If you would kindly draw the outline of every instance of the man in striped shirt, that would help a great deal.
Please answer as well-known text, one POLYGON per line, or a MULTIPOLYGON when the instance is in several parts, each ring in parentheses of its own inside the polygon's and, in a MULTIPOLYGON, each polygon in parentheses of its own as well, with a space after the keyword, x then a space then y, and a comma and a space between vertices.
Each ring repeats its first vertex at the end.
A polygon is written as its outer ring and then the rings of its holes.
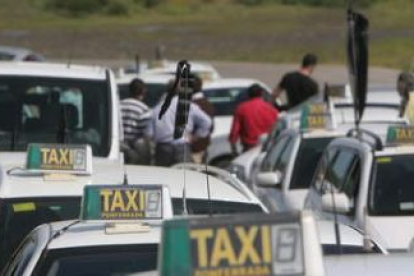
POLYGON ((129 97, 121 101, 121 109, 124 134, 124 144, 122 148, 125 155, 125 159, 126 163, 135 164, 150 164, 150 149, 149 142, 145 134, 147 128, 151 117, 151 110, 143 101, 147 92, 145 84, 142 80, 137 78, 132 80, 129 86, 129 97))

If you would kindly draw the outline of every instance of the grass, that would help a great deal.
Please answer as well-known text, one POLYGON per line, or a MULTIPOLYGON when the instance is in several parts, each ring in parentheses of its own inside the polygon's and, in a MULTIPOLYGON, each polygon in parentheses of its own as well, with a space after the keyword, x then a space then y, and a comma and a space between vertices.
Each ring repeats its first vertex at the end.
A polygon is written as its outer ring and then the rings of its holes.
MULTIPOLYGON (((211 4, 202 4, 201 0, 170 0, 176 3, 164 4, 149 10, 132 5, 128 16, 110 16, 100 13, 88 16, 73 18, 46 11, 42 7, 43 0, 0 0, 0 36, 2 43, 26 46, 45 52, 47 56, 58 58, 72 51, 75 58, 128 58, 139 52, 144 57, 152 57, 155 46, 161 44, 166 45, 168 57, 175 58, 185 57, 195 59, 273 62, 297 62, 304 52, 312 51, 320 56, 323 63, 345 64, 345 13, 343 9, 314 8, 299 6, 286 6, 266 3, 258 6, 246 6, 234 4, 231 0, 210 0, 211 4)), ((370 63, 374 65, 392 67, 400 69, 409 66, 414 55, 414 31, 412 25, 414 14, 414 0, 385 0, 364 11, 370 19, 370 63)))

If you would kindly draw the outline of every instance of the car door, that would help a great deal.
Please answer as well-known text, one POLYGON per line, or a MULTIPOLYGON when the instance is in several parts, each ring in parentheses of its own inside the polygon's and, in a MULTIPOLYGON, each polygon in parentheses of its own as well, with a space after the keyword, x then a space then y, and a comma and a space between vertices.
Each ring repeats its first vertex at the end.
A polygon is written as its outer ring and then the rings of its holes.
POLYGON ((281 182, 278 186, 267 187, 259 186, 257 182, 255 184, 259 197, 270 210, 275 211, 282 211, 286 209, 283 194, 283 186, 287 172, 288 166, 291 159, 292 153, 296 143, 299 136, 285 134, 280 137, 270 148, 263 161, 259 172, 278 172, 281 176, 281 182))

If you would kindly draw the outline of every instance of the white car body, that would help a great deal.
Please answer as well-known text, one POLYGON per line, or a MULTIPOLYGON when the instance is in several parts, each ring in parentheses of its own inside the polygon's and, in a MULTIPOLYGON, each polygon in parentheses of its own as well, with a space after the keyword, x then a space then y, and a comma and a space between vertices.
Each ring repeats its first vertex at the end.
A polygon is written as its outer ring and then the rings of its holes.
MULTIPOLYGON (((389 159, 394 157, 414 154, 414 147, 407 146, 395 147, 386 147, 383 149, 379 149, 352 138, 341 138, 332 142, 327 149, 325 155, 328 156, 329 152, 333 152, 337 150, 345 152, 352 150, 358 156, 360 164, 359 168, 361 176, 355 187, 354 198, 347 197, 347 201, 352 202, 354 206, 350 214, 341 212, 337 216, 342 223, 353 225, 357 228, 362 229, 386 246, 389 251, 406 251, 409 247, 414 235, 414 216, 410 215, 389 215, 383 214, 377 215, 370 211, 370 204, 372 195, 375 191, 371 189, 372 175, 374 168, 374 159, 379 158, 389 159)), ((319 217, 323 217, 329 219, 333 219, 333 212, 326 210, 322 202, 322 198, 323 194, 319 188, 316 188, 321 182, 320 178, 315 177, 306 199, 306 207, 316 212, 319 217)), ((315 175, 321 175, 323 169, 322 160, 315 175)), ((389 196, 397 196, 394 194, 386 194, 389 196)), ((328 183, 326 179, 324 183, 328 183)), ((411 204, 408 202, 410 208, 411 204)))
MULTIPOLYGON (((155 251, 160 242, 161 232, 161 222, 148 222, 146 226, 142 224, 144 222, 127 222, 81 221, 82 222, 68 221, 47 224, 44 224, 36 228, 22 243, 21 247, 4 272, 7 275, 15 275, 10 273, 17 267, 19 267, 19 275, 25 276, 29 276, 43 264, 45 254, 58 250, 61 251, 67 249, 76 256, 76 251, 84 252, 89 248, 102 248, 100 253, 111 253, 111 246, 137 246, 141 245, 146 246, 154 246, 155 251), (107 230, 112 225, 121 226, 125 225, 131 229, 127 232, 111 233, 107 230), (33 247, 29 255, 25 250, 26 243, 28 245, 31 239, 34 243, 29 245, 33 247), (25 262, 18 258, 24 258, 25 262), (142 229, 139 231, 140 224, 142 229), (136 226, 135 231, 132 227, 136 226)), ((156 260, 156 252, 152 252, 154 261, 156 260)), ((155 263, 151 269, 157 267, 155 263)))
MULTIPOLYGON (((174 77, 176 73, 178 61, 176 62, 165 60, 159 60, 161 61, 147 62, 140 62, 140 71, 139 73, 155 75, 162 74, 169 75, 174 77)), ((194 61, 190 61, 191 68, 191 72, 199 76, 205 81, 210 81, 215 80, 221 78, 219 72, 210 64, 206 62, 194 61)), ((135 66, 130 68, 132 70, 127 70, 119 69, 119 77, 137 74, 135 66), (131 73, 125 72, 130 71, 131 73)))

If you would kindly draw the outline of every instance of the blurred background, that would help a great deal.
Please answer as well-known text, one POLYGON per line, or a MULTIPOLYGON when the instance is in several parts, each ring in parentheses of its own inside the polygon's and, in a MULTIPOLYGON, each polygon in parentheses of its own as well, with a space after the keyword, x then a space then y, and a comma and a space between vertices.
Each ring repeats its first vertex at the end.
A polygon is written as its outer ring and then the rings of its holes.
MULTIPOLYGON (((274 63, 298 63, 304 52, 315 52, 320 58, 322 64, 345 64, 345 42, 346 28, 345 24, 347 1, 341 0, 0 0, 0 45, 26 47, 43 54, 47 59, 68 60, 132 60, 136 54, 147 60, 155 57, 155 47, 162 45, 166 59, 184 58, 202 60, 263 62, 274 63)), ((410 69, 413 63, 414 51, 414 0, 356 0, 354 5, 367 15, 371 22, 370 39, 370 65, 400 69, 410 69)))

